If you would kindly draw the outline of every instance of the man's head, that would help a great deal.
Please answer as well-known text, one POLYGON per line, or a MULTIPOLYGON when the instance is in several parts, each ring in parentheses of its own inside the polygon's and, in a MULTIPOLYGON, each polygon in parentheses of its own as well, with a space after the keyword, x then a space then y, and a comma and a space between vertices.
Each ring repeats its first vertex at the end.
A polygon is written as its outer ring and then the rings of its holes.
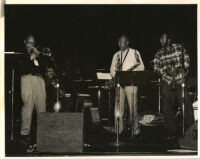
POLYGON ((163 34, 162 34, 160 38, 160 42, 161 46, 166 46, 167 42, 168 35, 165 33, 163 34))
POLYGON ((24 40, 25 47, 28 49, 29 49, 35 46, 35 39, 33 35, 28 35, 24 40))
POLYGON ((125 35, 121 35, 123 36, 120 36, 118 40, 118 44, 120 48, 121 51, 123 51, 127 49, 129 44, 129 40, 127 36, 125 35))
POLYGON ((160 43, 162 47, 166 46, 171 44, 171 38, 169 38, 168 34, 165 33, 161 35, 160 39, 160 43))

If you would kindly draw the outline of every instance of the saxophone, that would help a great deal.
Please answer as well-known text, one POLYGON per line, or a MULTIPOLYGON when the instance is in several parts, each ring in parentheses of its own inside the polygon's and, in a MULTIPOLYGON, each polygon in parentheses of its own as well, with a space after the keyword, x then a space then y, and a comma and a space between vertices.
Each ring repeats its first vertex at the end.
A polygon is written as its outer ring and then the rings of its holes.
POLYGON ((118 53, 118 57, 115 71, 118 72, 118 71, 122 71, 122 66, 119 54, 118 53))
MULTIPOLYGON (((111 79, 111 80, 106 82, 105 85, 105 86, 107 89, 111 89, 116 87, 116 75, 115 77, 111 79)), ((130 69, 124 70, 127 71, 132 71, 138 67, 141 63, 140 59, 139 58, 139 54, 138 56, 137 52, 135 52, 136 64, 129 68, 130 69)), ((119 53, 118 56, 117 63, 115 67, 115 69, 116 67, 115 72, 122 71, 122 67, 121 60, 119 56, 119 53)))
MULTIPOLYGON (((105 82, 105 88, 109 90, 110 89, 114 89, 116 85, 115 81, 115 77, 110 80, 105 82)), ((119 53, 118 55, 117 64, 115 66, 116 70, 115 68, 115 72, 120 71, 122 70, 122 66, 120 60, 119 53)))

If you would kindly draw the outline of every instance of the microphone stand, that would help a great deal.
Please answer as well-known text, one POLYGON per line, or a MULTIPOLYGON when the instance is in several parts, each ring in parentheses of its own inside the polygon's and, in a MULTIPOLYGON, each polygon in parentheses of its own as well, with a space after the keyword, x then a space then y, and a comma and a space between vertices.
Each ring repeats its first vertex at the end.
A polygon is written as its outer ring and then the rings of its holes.
POLYGON ((185 133, 185 124, 184 126, 185 122, 185 118, 184 120, 185 116, 185 113, 184 115, 185 111, 185 84, 183 81, 181 87, 182 89, 182 93, 181 91, 182 99, 182 119, 183 117, 182 122, 183 126, 182 127, 182 135, 186 134, 185 133))
POLYGON ((11 90, 9 92, 11 95, 11 134, 10 141, 14 141, 14 131, 13 133, 14 127, 14 87, 15 79, 14 81, 15 77, 15 71, 13 67, 12 69, 12 73, 11 82, 12 80, 11 85, 11 90))
MULTIPOLYGON (((14 136, 14 103, 15 87, 15 64, 11 65, 12 74, 11 75, 11 87, 8 92, 9 93, 9 97, 8 102, 9 100, 9 105, 11 105, 11 128, 10 132, 11 131, 9 142, 13 142, 15 141, 14 136)), ((16 52, 5 52, 5 55, 12 57, 14 59, 17 57, 15 56, 21 55, 24 53, 16 52)))
MULTIPOLYGON (((120 88, 119 75, 115 74, 117 75, 117 86, 116 88, 117 92, 116 90, 117 95, 116 93, 117 99, 118 100, 114 101, 118 103, 114 106, 117 106, 117 114, 114 114, 117 116, 116 120, 118 121, 115 121, 116 123, 115 122, 117 131, 116 141, 112 143, 109 144, 117 147, 117 153, 118 151, 118 146, 124 145, 125 143, 119 141, 119 118, 120 104, 120 88)), ((122 62, 119 67, 119 68, 118 72, 120 70, 121 72, 122 68, 122 62)))
POLYGON ((160 85, 161 81, 159 77, 158 82, 159 82, 158 85, 158 111, 160 115, 161 112, 161 90, 160 85))
POLYGON ((182 135, 186 134, 185 133, 185 78, 184 74, 185 70, 184 63, 184 49, 182 45, 182 79, 181 90, 182 104, 182 119, 183 117, 182 122, 182 126, 183 124, 182 129, 182 135))
POLYGON ((116 94, 117 98, 117 101, 116 99, 117 105, 116 103, 117 109, 117 114, 114 114, 117 116, 116 119, 115 123, 116 121, 115 125, 116 123, 116 130, 117 128, 116 132, 117 131, 116 141, 111 143, 110 144, 110 145, 118 147, 118 146, 123 145, 124 145, 124 143, 119 141, 119 118, 120 104, 120 89, 119 76, 117 76, 117 87, 116 88, 117 92, 116 90, 117 96, 116 94))
POLYGON ((59 83, 57 83, 56 86, 56 103, 54 105, 54 110, 55 112, 59 112, 61 108, 61 105, 59 99, 59 83))

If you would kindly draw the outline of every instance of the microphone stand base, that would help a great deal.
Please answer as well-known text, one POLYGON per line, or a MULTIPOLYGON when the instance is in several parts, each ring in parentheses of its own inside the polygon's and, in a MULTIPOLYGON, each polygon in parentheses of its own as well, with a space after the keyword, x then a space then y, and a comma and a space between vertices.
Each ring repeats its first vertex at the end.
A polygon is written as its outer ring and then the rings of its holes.
POLYGON ((127 143, 119 142, 111 142, 113 143, 109 143, 109 145, 114 146, 116 147, 125 145, 127 143))

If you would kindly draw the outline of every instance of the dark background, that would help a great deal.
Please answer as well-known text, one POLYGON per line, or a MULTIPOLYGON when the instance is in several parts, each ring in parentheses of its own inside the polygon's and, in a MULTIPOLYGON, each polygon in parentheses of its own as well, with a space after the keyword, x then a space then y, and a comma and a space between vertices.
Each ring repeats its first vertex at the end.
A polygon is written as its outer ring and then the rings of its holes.
MULTIPOLYGON (((123 33, 129 34, 130 40, 130 47, 139 50, 143 60, 146 69, 152 69, 150 63, 160 46, 159 41, 160 34, 167 32, 172 36, 174 43, 183 43, 191 59, 190 74, 189 72, 188 82, 196 91, 197 85, 197 5, 5 5, 5 51, 13 51, 20 52, 24 46, 24 38, 29 34, 33 34, 36 38, 37 44, 41 47, 50 47, 56 57, 56 61, 60 68, 67 68, 66 60, 70 65, 71 70, 79 68, 86 78, 94 77, 96 68, 105 68, 108 72, 110 67, 112 58, 115 52, 119 50, 118 45, 118 37, 123 33)), ((12 67, 18 67, 13 63, 17 62, 17 55, 6 55, 5 62, 5 80, 6 116, 6 139, 10 138, 11 126, 11 94, 8 93, 11 88, 11 81, 12 67)), ((14 136, 19 136, 21 107, 22 103, 20 96, 20 78, 19 73, 15 68, 15 75, 14 114, 14 136)), ((144 106, 144 110, 152 108, 157 108, 157 87, 150 86, 144 90, 140 89, 142 94, 148 97, 148 99, 140 100, 140 108, 144 106)), ((104 106, 108 108, 105 103, 104 106)))
POLYGON ((154 58, 155 53, 159 47, 159 35, 167 31, 173 38, 175 43, 183 43, 187 49, 191 59, 191 75, 193 79, 197 78, 197 5, 5 5, 5 45, 6 51, 19 51, 23 46, 24 37, 29 34, 34 34, 39 46, 46 46, 52 49, 56 56, 57 62, 65 67, 64 61, 66 60, 70 62, 72 67, 80 67, 86 77, 88 77, 95 73, 95 69, 100 68, 105 68, 109 70, 113 54, 118 50, 117 40, 120 34, 125 33, 130 36, 130 46, 140 51, 146 69, 151 69, 150 61, 154 58))

